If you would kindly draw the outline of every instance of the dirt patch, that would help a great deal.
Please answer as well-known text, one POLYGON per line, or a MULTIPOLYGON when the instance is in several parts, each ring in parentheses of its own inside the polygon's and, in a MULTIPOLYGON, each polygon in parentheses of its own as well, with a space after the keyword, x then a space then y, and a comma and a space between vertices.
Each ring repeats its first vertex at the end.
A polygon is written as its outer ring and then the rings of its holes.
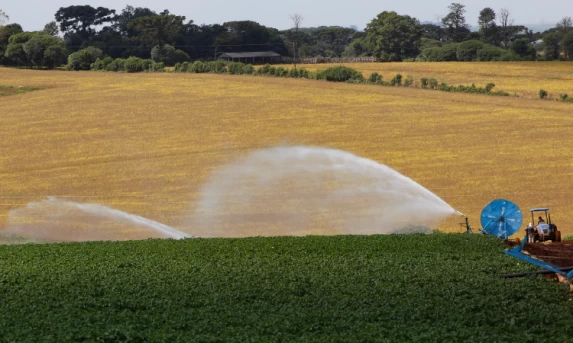
POLYGON ((538 243, 527 243, 524 247, 523 252, 528 254, 536 258, 556 265, 560 267, 568 267, 573 266, 573 242, 562 242, 558 243, 550 243, 546 244, 538 243))

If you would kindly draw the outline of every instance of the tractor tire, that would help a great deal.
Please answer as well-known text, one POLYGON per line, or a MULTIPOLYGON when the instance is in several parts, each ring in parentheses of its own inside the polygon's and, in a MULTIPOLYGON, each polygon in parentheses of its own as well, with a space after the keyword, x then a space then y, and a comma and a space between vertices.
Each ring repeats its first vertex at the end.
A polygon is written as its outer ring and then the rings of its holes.
POLYGON ((558 230, 556 230, 554 234, 555 238, 554 236, 554 242, 561 242, 561 232, 558 230))
POLYGON ((516 237, 514 241, 516 245, 520 245, 521 243, 521 241, 519 237, 516 237))

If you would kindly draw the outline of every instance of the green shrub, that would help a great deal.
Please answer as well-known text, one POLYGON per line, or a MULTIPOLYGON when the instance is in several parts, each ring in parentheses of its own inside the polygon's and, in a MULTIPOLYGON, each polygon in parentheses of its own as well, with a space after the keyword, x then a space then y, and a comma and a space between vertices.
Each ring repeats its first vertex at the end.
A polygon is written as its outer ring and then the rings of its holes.
POLYGON ((336 82, 341 82, 356 81, 363 80, 362 74, 358 71, 348 67, 342 66, 335 67, 330 67, 325 70, 320 72, 319 78, 329 81, 336 82))
POLYGON ((402 76, 401 74, 397 74, 390 82, 390 85, 395 86, 401 86, 402 84, 402 76))
POLYGON ((456 52, 456 57, 458 61, 476 61, 478 56, 478 51, 484 47, 484 43, 478 40, 468 40, 458 44, 456 52))
POLYGON ((428 78, 423 77, 420 81, 421 81, 421 87, 423 88, 427 88, 429 84, 429 82, 428 78))
POLYGON ((522 38, 524 39, 519 39, 513 42, 510 47, 510 50, 516 54, 516 55, 520 56, 522 60, 527 60, 531 61, 536 59, 537 53, 533 45, 529 41, 528 39, 522 38))
POLYGON ((368 77, 367 82, 377 84, 381 84, 382 82, 382 76, 377 73, 378 72, 374 72, 368 77))
POLYGON ((91 70, 101 71, 106 71, 108 67, 114 60, 112 57, 108 56, 106 56, 104 59, 99 58, 93 63, 91 70))
POLYGON ((122 72, 125 70, 125 66, 126 60, 121 58, 117 58, 119 59, 112 60, 114 61, 107 65, 106 69, 107 71, 116 72, 122 72))
POLYGON ((145 71, 145 67, 146 67, 144 60, 140 58, 131 56, 125 62, 124 67, 124 71, 128 73, 136 73, 145 71))
POLYGON ((191 60, 190 56, 185 52, 181 50, 178 49, 177 51, 176 49, 172 57, 171 64, 175 63, 179 63, 188 62, 191 60))
POLYGON ((277 67, 275 70, 275 71, 274 75, 278 77, 287 77, 288 75, 288 70, 282 67, 277 67))
POLYGON ((196 73, 205 73, 209 72, 209 68, 208 64, 200 61, 195 61, 194 63, 187 68, 187 72, 196 73))
POLYGON ((427 48, 423 50, 419 57, 425 61, 432 62, 438 61, 439 55, 442 48, 440 47, 430 47, 432 48, 427 48))
POLYGON ((165 64, 161 62, 159 63, 154 62, 150 60, 146 60, 149 61, 146 71, 151 72, 164 72, 165 70, 165 64))
POLYGON ((501 56, 499 60, 502 61, 520 61, 522 60, 521 57, 514 52, 510 51, 508 51, 501 56))
POLYGON ((428 82, 430 89, 437 89, 438 87, 438 81, 434 78, 430 78, 428 81, 428 82))
POLYGON ((219 74, 223 74, 227 72, 226 64, 224 61, 218 60, 216 61, 212 61, 205 64, 206 65, 205 72, 215 73, 219 74))
POLYGON ((244 65, 242 70, 242 74, 248 75, 252 75, 254 73, 255 69, 253 65, 251 64, 248 64, 244 65))
POLYGON ((561 94, 560 96, 561 100, 567 100, 569 98, 568 95, 569 94, 561 94))
POLYGON ((190 62, 185 62, 181 63, 177 63, 176 62, 174 71, 177 72, 183 72, 183 73, 192 71, 191 70, 191 66, 192 66, 190 62))
POLYGON ((495 86, 495 84, 493 83, 488 83, 485 88, 487 92, 491 92, 495 86))
POLYGON ((410 87, 414 84, 414 80, 412 76, 409 75, 405 78, 404 83, 404 87, 410 87))
POLYGON ((540 99, 546 99, 548 95, 548 92, 543 89, 540 89, 539 94, 540 99))
POLYGON ((234 75, 238 75, 243 73, 243 71, 245 64, 241 62, 232 62, 227 65, 227 70, 229 74, 234 75))
POLYGON ((445 45, 437 51, 436 56, 436 60, 434 60, 440 62, 442 61, 446 62, 447 61, 457 61, 457 53, 458 43, 450 43, 445 45))
POLYGON ((98 58, 103 58, 103 54, 102 50, 94 47, 88 47, 72 54, 68 56, 68 60, 67 69, 76 71, 81 70, 90 70, 92 64, 95 63, 98 58))
POLYGON ((496 61, 500 59, 501 57, 506 51, 500 48, 489 45, 484 45, 484 47, 477 52, 477 60, 480 61, 484 62, 491 61, 496 61))

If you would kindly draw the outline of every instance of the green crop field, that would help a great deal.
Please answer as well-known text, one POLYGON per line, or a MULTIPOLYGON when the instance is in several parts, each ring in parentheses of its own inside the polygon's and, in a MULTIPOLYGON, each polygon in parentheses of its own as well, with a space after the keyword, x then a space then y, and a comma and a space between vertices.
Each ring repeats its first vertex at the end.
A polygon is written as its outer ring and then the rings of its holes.
POLYGON ((504 273, 531 270, 530 266, 502 254, 504 246, 498 239, 478 235, 452 234, 426 235, 352 236, 271 238, 162 240, 0 246, 0 342, 269 342, 292 341, 335 342, 537 342, 541 341, 566 342, 573 338, 573 307, 566 286, 537 277, 505 280, 499 276, 504 273))

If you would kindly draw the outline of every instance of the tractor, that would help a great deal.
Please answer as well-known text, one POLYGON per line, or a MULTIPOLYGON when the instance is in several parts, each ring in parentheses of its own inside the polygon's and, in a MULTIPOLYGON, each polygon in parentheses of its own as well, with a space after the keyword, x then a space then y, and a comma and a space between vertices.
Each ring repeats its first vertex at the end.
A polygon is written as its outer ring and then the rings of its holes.
POLYGON ((542 242, 546 241, 561 242, 561 233, 558 229, 556 225, 551 222, 551 217, 549 213, 549 208, 535 208, 530 210, 531 214, 531 221, 525 230, 528 243, 542 242), (542 211, 545 215, 545 219, 541 216, 539 216, 538 224, 535 226, 535 218, 536 213, 541 213, 542 211))

